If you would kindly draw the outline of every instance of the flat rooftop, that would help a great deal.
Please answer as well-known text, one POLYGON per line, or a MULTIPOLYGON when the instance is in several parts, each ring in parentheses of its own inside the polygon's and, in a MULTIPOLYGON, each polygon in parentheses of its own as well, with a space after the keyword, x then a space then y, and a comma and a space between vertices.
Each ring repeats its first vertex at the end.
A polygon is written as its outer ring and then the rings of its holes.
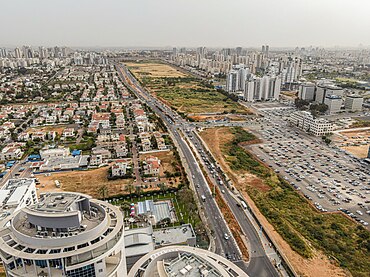
POLYGON ((165 269, 169 277, 176 276, 197 277, 201 276, 214 277, 221 277, 222 275, 207 262, 203 260, 197 256, 191 254, 185 253, 181 253, 179 257, 169 262, 164 264, 165 269))
POLYGON ((34 183, 34 179, 28 178, 25 178, 21 179, 9 179, 6 183, 2 188, 3 191, 3 189, 8 190, 12 190, 18 188, 16 187, 25 186, 29 186, 33 184, 34 183))
POLYGON ((47 212, 64 212, 68 211, 72 204, 82 197, 84 197, 80 195, 71 193, 55 193, 49 194, 51 193, 47 194, 40 195, 40 202, 30 207, 33 210, 47 212))
POLYGON ((191 226, 192 225, 183 225, 178 227, 168 228, 153 231, 153 236, 156 245, 160 245, 177 244, 186 243, 188 239, 193 238, 195 238, 195 234, 191 226))

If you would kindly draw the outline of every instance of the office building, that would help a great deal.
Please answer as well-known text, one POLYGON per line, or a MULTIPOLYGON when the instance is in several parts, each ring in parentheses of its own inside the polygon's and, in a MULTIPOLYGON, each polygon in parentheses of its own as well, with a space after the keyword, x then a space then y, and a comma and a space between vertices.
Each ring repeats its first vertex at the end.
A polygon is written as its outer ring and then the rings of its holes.
POLYGON ((328 85, 324 84, 319 84, 316 89, 315 100, 315 102, 320 104, 324 103, 326 97, 329 96, 334 95, 339 96, 343 96, 343 89, 339 87, 329 84, 328 85))
POLYGON ((235 264, 225 258, 214 253, 200 248, 195 248, 187 246, 170 246, 157 249, 144 256, 133 266, 128 275, 130 277, 160 277, 183 276, 196 276, 219 277, 226 277, 230 276, 237 277, 249 277, 246 273, 235 264))
POLYGON ((322 118, 314 118, 310 112, 304 111, 298 111, 292 113, 289 118, 289 121, 292 125, 297 127, 303 130, 316 136, 322 136, 328 134, 332 132, 334 127, 333 124, 322 118))
POLYGON ((315 98, 315 84, 311 83, 307 82, 309 83, 306 83, 300 84, 298 94, 298 98, 309 102, 314 100, 315 98))
POLYGON ((3 263, 7 276, 25 276, 30 277, 47 276, 51 277, 60 276, 78 277, 83 276, 114 277, 127 276, 124 243, 124 229, 122 212, 116 207, 103 201, 95 200, 84 194, 63 192, 42 194, 38 203, 24 208, 12 214, 10 226, 0 229, 0 257, 3 263))
POLYGON ((341 97, 336 95, 328 95, 330 96, 326 96, 324 102, 328 107, 328 111, 326 111, 330 114, 337 113, 341 110, 341 108, 343 102, 341 97))
POLYGON ((353 111, 353 112, 357 111, 361 111, 362 109, 363 101, 364 101, 363 97, 358 95, 352 94, 353 95, 348 95, 345 99, 345 109, 348 111, 353 111))

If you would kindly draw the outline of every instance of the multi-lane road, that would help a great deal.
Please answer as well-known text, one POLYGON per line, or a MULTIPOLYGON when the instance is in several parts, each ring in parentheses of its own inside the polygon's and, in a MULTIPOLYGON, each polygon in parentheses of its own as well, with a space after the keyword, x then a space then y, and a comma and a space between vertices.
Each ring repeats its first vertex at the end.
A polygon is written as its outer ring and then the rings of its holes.
MULTIPOLYGON (((140 99, 146 102, 149 107, 164 121, 177 144, 180 149, 186 164, 184 165, 189 169, 191 178, 200 200, 202 195, 206 198, 202 207, 208 223, 211 229, 217 253, 228 257, 251 276, 257 276, 266 277, 279 275, 267 256, 264 249, 261 241, 254 226, 249 220, 244 211, 237 205, 238 201, 230 193, 226 188, 224 198, 238 221, 249 243, 250 259, 249 263, 244 263, 241 259, 240 251, 233 238, 225 221, 214 199, 198 162, 184 136, 189 140, 186 131, 194 127, 184 120, 167 106, 149 94, 138 82, 124 66, 120 64, 116 64, 117 70, 121 79, 136 95, 140 99), (225 234, 231 237, 225 240, 225 234)), ((214 183, 218 184, 208 170, 208 173, 214 183)), ((196 145, 202 145, 199 140, 196 145)))

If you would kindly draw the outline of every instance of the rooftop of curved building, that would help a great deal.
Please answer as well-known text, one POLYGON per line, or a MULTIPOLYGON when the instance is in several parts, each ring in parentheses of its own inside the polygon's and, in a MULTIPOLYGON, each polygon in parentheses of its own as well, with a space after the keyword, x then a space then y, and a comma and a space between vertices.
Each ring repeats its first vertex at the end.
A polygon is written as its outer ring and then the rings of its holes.
POLYGON ((59 207, 39 208, 39 204, 24 208, 12 215, 10 226, 0 229, 0 245, 5 253, 19 257, 27 258, 36 257, 43 258, 41 255, 51 258, 57 258, 61 256, 67 256, 73 253, 78 254, 87 251, 92 251, 101 244, 108 243, 115 243, 117 236, 123 229, 123 218, 119 209, 106 202, 93 199, 86 195, 77 193, 51 193, 42 198, 41 203, 48 203, 57 197, 57 201, 63 201, 60 196, 64 196, 67 202, 59 207))
POLYGON ((202 276, 217 277, 221 276, 225 277, 230 276, 236 277, 240 276, 247 277, 248 275, 241 269, 233 263, 225 258, 214 253, 203 249, 186 246, 170 246, 166 247, 160 248, 149 253, 138 260, 129 272, 128 277, 135 277, 139 276, 146 277, 158 276, 161 277, 184 276, 202 276))

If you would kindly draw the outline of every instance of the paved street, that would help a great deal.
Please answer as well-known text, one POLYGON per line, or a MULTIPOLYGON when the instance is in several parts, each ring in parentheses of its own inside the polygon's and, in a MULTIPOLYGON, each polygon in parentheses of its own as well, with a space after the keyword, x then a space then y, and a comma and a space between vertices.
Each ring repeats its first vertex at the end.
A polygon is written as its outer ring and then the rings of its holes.
POLYGON ((197 196, 201 199, 202 194, 205 198, 203 208, 206 215, 214 236, 216 247, 216 253, 227 256, 231 260, 238 264, 244 270, 252 276, 278 276, 277 272, 274 268, 266 255, 261 242, 253 226, 248 219, 243 211, 236 205, 237 201, 229 195, 224 197, 237 219, 241 224, 243 231, 247 236, 250 243, 251 259, 248 265, 240 260, 240 254, 237 246, 229 231, 227 224, 222 220, 222 215, 215 201, 203 175, 198 163, 193 155, 189 146, 181 136, 179 130, 183 133, 191 127, 170 109, 146 92, 123 66, 117 65, 121 79, 135 91, 139 98, 144 100, 164 121, 178 144, 189 168, 192 175, 190 177, 197 188, 197 196), (231 239, 225 239, 225 234, 231 235, 231 239))

